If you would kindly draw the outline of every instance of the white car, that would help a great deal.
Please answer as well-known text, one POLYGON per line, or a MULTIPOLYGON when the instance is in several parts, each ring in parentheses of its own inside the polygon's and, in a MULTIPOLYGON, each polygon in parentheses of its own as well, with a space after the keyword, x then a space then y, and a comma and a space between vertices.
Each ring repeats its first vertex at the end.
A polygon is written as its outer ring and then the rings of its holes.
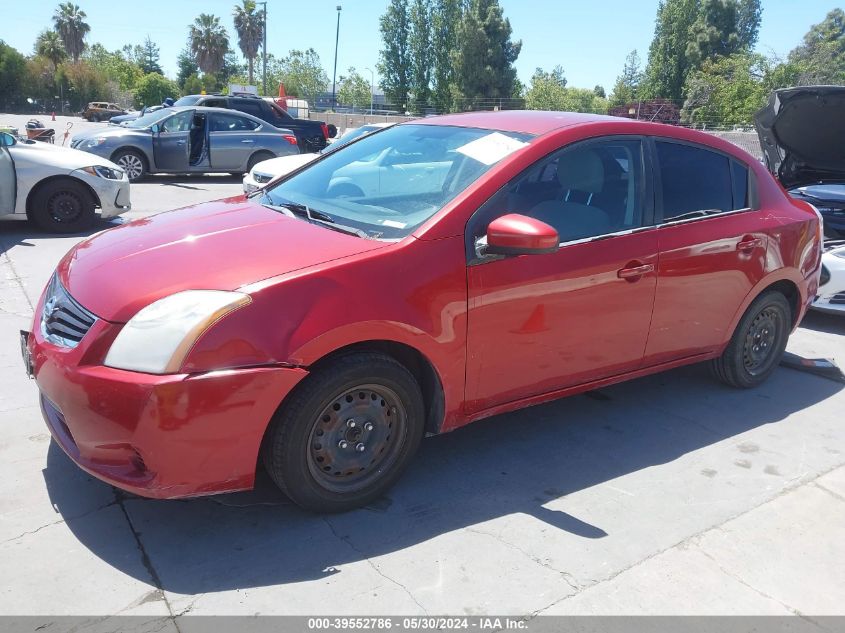
POLYGON ((0 215, 15 215, 29 218, 44 230, 57 233, 77 233, 87 228, 95 221, 97 207, 102 218, 113 217, 130 210, 130 184, 123 170, 110 161, 85 152, 40 142, 20 140, 7 133, 0 133, 0 215))
POLYGON ((247 195, 261 188, 272 180, 288 173, 315 160, 324 154, 334 151, 356 139, 379 130, 391 127, 395 123, 373 123, 349 130, 339 139, 335 141, 317 153, 306 153, 275 158, 263 161, 255 165, 243 179, 243 190, 247 195))
POLYGON ((822 258, 822 267, 820 283, 816 300, 812 304, 813 308, 821 311, 845 315, 845 240, 833 240, 825 242, 825 248, 822 258))

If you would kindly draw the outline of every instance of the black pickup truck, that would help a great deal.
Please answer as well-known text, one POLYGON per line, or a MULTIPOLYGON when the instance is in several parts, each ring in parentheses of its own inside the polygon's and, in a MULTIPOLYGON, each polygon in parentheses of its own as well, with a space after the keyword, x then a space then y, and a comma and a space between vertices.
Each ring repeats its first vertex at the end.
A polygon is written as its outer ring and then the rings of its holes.
POLYGON ((197 106, 226 108, 240 111, 252 115, 265 121, 276 127, 291 130, 296 136, 301 153, 314 153, 324 148, 332 135, 329 128, 335 126, 327 126, 324 122, 312 120, 295 118, 273 103, 262 98, 249 96, 230 96, 218 94, 208 94, 206 95, 188 95, 177 100, 173 106, 197 106))

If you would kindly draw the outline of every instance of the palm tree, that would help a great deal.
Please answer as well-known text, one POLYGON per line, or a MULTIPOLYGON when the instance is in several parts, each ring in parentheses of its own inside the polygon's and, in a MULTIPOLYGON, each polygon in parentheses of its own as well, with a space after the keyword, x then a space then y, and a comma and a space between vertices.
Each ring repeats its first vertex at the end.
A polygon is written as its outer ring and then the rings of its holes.
POLYGON ((54 73, 57 69, 58 65, 67 58, 67 53, 61 38, 57 32, 48 30, 44 30, 38 36, 35 43, 35 50, 36 54, 43 57, 51 62, 54 73))
POLYGON ((248 62, 248 78, 249 84, 253 84, 253 70, 254 60, 257 55, 259 46, 263 39, 264 33, 264 15, 256 12, 256 2, 252 0, 242 0, 242 6, 236 5, 233 12, 235 30, 237 32, 239 48, 248 62))
POLYGON ((222 68, 225 55, 229 49, 229 41, 228 36, 218 17, 210 14, 201 13, 189 28, 189 40, 191 51, 200 69, 205 73, 215 74, 222 68))
POLYGON ((74 62, 78 61, 85 47, 85 35, 90 32, 90 26, 84 21, 87 16, 85 12, 81 10, 79 6, 70 2, 60 3, 53 16, 53 20, 57 31, 63 41, 65 50, 69 53, 74 62))

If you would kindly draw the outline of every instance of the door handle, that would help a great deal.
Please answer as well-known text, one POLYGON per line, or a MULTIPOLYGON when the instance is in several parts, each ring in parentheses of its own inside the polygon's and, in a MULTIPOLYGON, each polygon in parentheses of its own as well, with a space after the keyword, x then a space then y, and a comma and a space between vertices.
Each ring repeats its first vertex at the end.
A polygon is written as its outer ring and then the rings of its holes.
POLYGON ((736 250, 745 252, 754 250, 756 248, 763 246, 763 240, 760 238, 755 238, 747 237, 737 243, 736 250))
POLYGON ((253 140, 249 139, 245 139, 241 140, 241 143, 249 144, 253 144, 254 142, 253 140))
POLYGON ((617 271, 618 278, 630 281, 636 281, 644 275, 654 271, 654 264, 641 264, 637 262, 632 262, 633 265, 630 265, 617 271))

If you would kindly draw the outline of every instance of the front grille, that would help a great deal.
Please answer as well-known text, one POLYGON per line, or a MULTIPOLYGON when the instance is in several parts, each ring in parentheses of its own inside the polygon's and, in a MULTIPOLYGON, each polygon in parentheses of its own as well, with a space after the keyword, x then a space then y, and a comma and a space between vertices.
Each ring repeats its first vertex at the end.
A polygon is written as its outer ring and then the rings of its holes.
POLYGON ((829 303, 839 305, 845 305, 845 292, 841 292, 833 296, 829 301, 829 303))
POLYGON ((254 172, 253 177, 257 183, 264 184, 272 180, 273 176, 269 174, 254 172))
POLYGON ((91 313, 72 298, 59 281, 58 275, 54 274, 46 290, 41 319, 41 327, 44 338, 51 343, 64 347, 73 348, 77 345, 97 320, 96 316, 91 313))

